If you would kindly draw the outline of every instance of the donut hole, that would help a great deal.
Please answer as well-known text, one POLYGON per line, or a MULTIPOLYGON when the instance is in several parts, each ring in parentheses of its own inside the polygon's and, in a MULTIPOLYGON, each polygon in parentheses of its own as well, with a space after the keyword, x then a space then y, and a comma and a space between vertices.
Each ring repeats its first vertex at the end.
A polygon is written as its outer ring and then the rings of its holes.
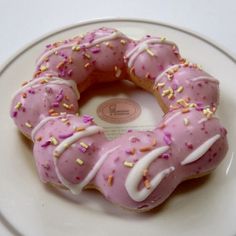
POLYGON ((106 136, 110 140, 116 138, 130 130, 153 130, 162 118, 163 112, 157 102, 156 98, 151 94, 135 85, 129 81, 118 81, 114 82, 97 84, 89 88, 84 92, 85 94, 82 93, 79 102, 79 109, 80 115, 88 114, 94 117, 96 123, 104 128, 106 136))

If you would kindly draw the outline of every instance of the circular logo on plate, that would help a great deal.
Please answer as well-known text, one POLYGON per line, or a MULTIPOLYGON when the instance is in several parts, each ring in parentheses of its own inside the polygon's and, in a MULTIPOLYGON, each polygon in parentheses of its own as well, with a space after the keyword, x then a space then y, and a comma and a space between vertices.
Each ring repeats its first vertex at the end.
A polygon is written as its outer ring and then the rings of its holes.
POLYGON ((141 112, 141 108, 139 104, 134 101, 130 99, 124 98, 114 98, 106 101, 99 105, 97 109, 97 113, 100 118, 101 119, 107 122, 112 123, 118 124, 125 123, 135 120, 140 114, 141 112))

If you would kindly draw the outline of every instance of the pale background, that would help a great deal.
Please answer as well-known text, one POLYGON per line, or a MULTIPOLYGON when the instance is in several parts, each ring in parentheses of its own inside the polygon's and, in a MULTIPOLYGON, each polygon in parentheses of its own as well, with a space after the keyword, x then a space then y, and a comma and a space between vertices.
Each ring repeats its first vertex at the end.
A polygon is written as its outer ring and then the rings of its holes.
MULTIPOLYGON (((0 8, 1 12, 0 17, 0 65, 5 62, 24 46, 41 36, 48 33, 53 30, 83 21, 101 18, 130 17, 128 18, 143 18, 167 23, 190 30, 212 41, 236 57, 236 0, 175 0, 116 0, 85 0, 87 1, 79 0, 43 0, 37 1, 31 0, 0 0, 0 8)), ((0 235, 8 236, 9 234, 4 227, 0 225, 0 235)), ((0 195, 1 193, 1 185, 0 187, 0 195)))

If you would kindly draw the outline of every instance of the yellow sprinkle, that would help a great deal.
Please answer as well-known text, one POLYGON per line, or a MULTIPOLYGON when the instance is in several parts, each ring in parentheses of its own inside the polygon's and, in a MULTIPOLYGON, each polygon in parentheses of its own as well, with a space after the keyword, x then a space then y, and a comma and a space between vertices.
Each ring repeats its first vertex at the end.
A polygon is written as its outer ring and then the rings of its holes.
POLYGON ((169 95, 170 94, 170 90, 168 88, 167 90, 163 90, 162 95, 163 96, 169 95))
POLYGON ((184 118, 183 121, 184 121, 184 125, 188 126, 189 124, 189 119, 188 118, 184 118))
POLYGON ((80 46, 76 45, 75 44, 72 48, 72 51, 79 51, 80 50, 80 46))
POLYGON ((153 57, 155 54, 148 48, 147 47, 146 51, 149 55, 153 57))
POLYGON ((80 142, 80 146, 84 147, 86 149, 89 147, 86 143, 82 142, 80 142))
POLYGON ((185 89, 183 88, 185 87, 181 86, 179 88, 178 86, 177 92, 180 93, 185 89))
POLYGON ((42 71, 42 72, 47 70, 48 69, 47 66, 43 65, 40 67, 40 71, 42 71))
POLYGON ((145 180, 144 181, 144 186, 148 189, 152 188, 151 187, 150 181, 147 179, 145 180))
POLYGON ((141 152, 146 152, 151 150, 151 147, 149 146, 146 146, 142 147, 138 150, 141 152))
POLYGON ((165 85, 164 81, 163 83, 158 83, 157 86, 160 87, 164 87, 165 85))
POLYGON ((57 145, 58 143, 58 141, 53 135, 50 139, 50 140, 53 145, 57 145))
POLYGON ((84 161, 78 158, 77 157, 76 162, 77 164, 82 165, 84 164, 84 161))
POLYGON ((15 105, 15 109, 19 109, 18 110, 22 107, 22 103, 20 102, 19 102, 15 105))
POLYGON ((69 146, 68 142, 67 144, 66 142, 64 145, 65 148, 68 148, 69 146))
POLYGON ((75 127, 75 131, 78 132, 86 130, 85 129, 85 127, 75 127))
POLYGON ((53 112, 55 113, 51 113, 50 116, 55 117, 55 116, 59 116, 59 113, 57 112, 53 112))
POLYGON ((162 42, 166 41, 166 37, 161 37, 160 40, 160 42, 162 42))
POLYGON ((127 167, 132 168, 134 165, 134 163, 126 161, 123 163, 125 167, 127 167))
POLYGON ((182 113, 186 113, 190 111, 188 108, 184 108, 183 110, 182 108, 182 113))
POLYGON ((121 38, 120 42, 123 46, 124 45, 126 44, 126 40, 122 39, 121 38))
POLYGON ((41 82, 39 83, 43 84, 48 83, 48 80, 47 79, 43 79, 39 81, 41 82))
POLYGON ((174 98, 174 93, 170 93, 168 96, 169 101, 170 100, 174 98))
POLYGON ((70 109, 70 106, 68 104, 64 103, 63 102, 63 107, 67 108, 65 109, 70 109))
POLYGON ((113 177, 114 176, 110 175, 109 174, 108 179, 107 181, 109 186, 112 186, 113 182, 113 177))
POLYGON ((116 66, 115 65, 114 71, 115 69, 115 77, 118 78, 119 78, 122 72, 121 69, 116 66))
POLYGON ((196 104, 194 103, 192 103, 188 105, 190 106, 188 107, 192 108, 196 107, 196 104))
POLYGON ((85 53, 84 56, 88 59, 92 58, 91 57, 88 53, 85 53))
POLYGON ((32 124, 31 124, 28 122, 26 122, 25 125, 26 127, 31 128, 33 127, 32 124))
POLYGON ((89 62, 85 64, 84 67, 87 68, 91 65, 90 64, 89 62))

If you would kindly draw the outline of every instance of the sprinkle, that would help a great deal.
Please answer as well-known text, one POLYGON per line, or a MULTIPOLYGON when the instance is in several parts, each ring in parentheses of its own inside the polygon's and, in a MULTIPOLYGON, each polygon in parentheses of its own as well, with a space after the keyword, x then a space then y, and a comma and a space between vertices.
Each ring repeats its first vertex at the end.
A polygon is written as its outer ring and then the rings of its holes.
POLYGON ((42 72, 46 71, 48 69, 47 66, 43 65, 41 65, 40 70, 42 72))
POLYGON ((185 89, 183 88, 185 87, 181 86, 179 88, 178 86, 177 92, 180 93, 185 89))
POLYGON ((162 153, 162 158, 167 159, 171 158, 170 157, 170 154, 168 153, 164 153, 163 155, 162 153))
POLYGON ((57 69, 61 70, 65 63, 65 61, 63 61, 59 63, 58 64, 56 67, 57 69))
POLYGON ((25 86, 27 83, 28 85, 28 81, 24 81, 21 85, 21 86, 25 86))
POLYGON ((51 141, 47 140, 49 141, 47 141, 40 146, 42 147, 46 147, 50 145, 51 143, 51 141))
POLYGON ((65 139, 72 136, 73 135, 73 131, 72 133, 64 134, 59 135, 58 137, 61 139, 65 139))
POLYGON ((138 150, 141 152, 146 152, 151 150, 151 147, 149 146, 146 146, 142 147, 138 150))
POLYGON ((41 135, 40 137, 39 135, 36 139, 36 141, 40 142, 42 139, 41 135))
POLYGON ((65 107, 68 111, 70 108, 70 106, 68 104, 64 103, 63 102, 63 107, 65 107))
POLYGON ((12 114, 12 116, 13 118, 17 116, 18 112, 17 114, 17 111, 13 111, 12 114))
POLYGON ((160 42, 162 42, 166 41, 166 37, 161 37, 160 40, 160 42))
POLYGON ((163 97, 170 94, 170 90, 168 89, 164 90, 163 89, 162 95, 163 97))
POLYGON ((169 101, 170 100, 174 98, 174 93, 170 93, 168 96, 169 101))
POLYGON ((126 40, 122 39, 121 38, 120 42, 123 46, 124 45, 126 44, 126 40))
POLYGON ((91 116, 87 115, 83 115, 82 119, 83 117, 83 122, 86 123, 91 123, 92 122, 94 118, 91 116))
POLYGON ((184 125, 188 126, 189 124, 189 119, 187 118, 185 118, 183 119, 184 125))
POLYGON ((145 179, 144 182, 144 186, 148 189, 152 188, 151 187, 150 181, 147 179, 145 179))
POLYGON ((91 65, 90 64, 89 62, 85 64, 84 67, 87 68, 91 65))
POLYGON ((22 103, 20 102, 19 102, 15 105, 15 109, 19 109, 18 110, 22 107, 22 103))
POLYGON ((183 108, 181 112, 184 113, 188 113, 190 111, 189 108, 183 108))
POLYGON ((164 132, 163 141, 168 145, 170 145, 172 142, 171 138, 171 134, 167 132, 164 132))
POLYGON ((80 146, 86 149, 88 149, 89 145, 83 142, 80 142, 80 146))
POLYGON ((176 102, 184 107, 188 107, 189 104, 185 101, 187 100, 182 99, 178 99, 180 100, 176 100, 178 101, 176 102))
POLYGON ((26 122, 25 125, 26 127, 31 128, 33 127, 32 124, 31 124, 28 122, 26 122))
POLYGON ((80 166, 84 164, 84 161, 78 158, 76 159, 76 163, 80 165, 80 166))
POLYGON ((144 169, 143 172, 143 176, 146 177, 147 177, 148 171, 148 169, 144 169))
POLYGON ((136 151, 136 149, 134 148, 130 149, 125 151, 125 152, 130 155, 134 155, 136 151))
POLYGON ((51 113, 50 116, 54 117, 59 116, 59 113, 57 112, 53 112, 55 113, 51 113))
POLYGON ((203 109, 203 113, 207 118, 208 119, 212 117, 214 113, 208 108, 204 108, 206 109, 203 109))
POLYGON ((113 175, 109 175, 107 181, 109 186, 112 186, 113 184, 113 175))
POLYGON ((157 142, 156 138, 153 138, 151 144, 152 146, 156 146, 157 142))
POLYGON ((44 84, 49 82, 48 81, 47 79, 42 79, 41 81, 40 79, 40 84, 44 84))
POLYGON ((118 78, 119 78, 122 72, 121 69, 116 66, 115 65, 114 71, 115 69, 115 77, 118 78))
POLYGON ((72 51, 79 51, 80 50, 80 46, 79 45, 75 45, 73 46, 72 47, 72 51))
POLYGON ((157 83, 157 87, 159 88, 160 87, 161 88, 165 86, 165 83, 163 82, 161 83, 157 83))
POLYGON ((75 127, 74 131, 75 130, 77 132, 84 131, 85 129, 85 127, 75 127))
POLYGON ((88 59, 92 58, 91 57, 88 53, 84 53, 84 57, 88 59))
POLYGON ((27 98, 27 94, 26 93, 22 93, 22 98, 27 98))
POLYGON ((91 52, 95 54, 100 52, 101 51, 100 48, 93 48, 92 47, 91 52))
POLYGON ((156 55, 148 48, 147 47, 146 51, 150 56, 154 57, 156 55))
POLYGON ((58 143, 57 139, 53 136, 50 138, 50 140, 53 145, 57 145, 58 143))
POLYGON ((123 163, 125 167, 132 168, 134 165, 134 163, 126 161, 123 162, 125 163, 123 163))

